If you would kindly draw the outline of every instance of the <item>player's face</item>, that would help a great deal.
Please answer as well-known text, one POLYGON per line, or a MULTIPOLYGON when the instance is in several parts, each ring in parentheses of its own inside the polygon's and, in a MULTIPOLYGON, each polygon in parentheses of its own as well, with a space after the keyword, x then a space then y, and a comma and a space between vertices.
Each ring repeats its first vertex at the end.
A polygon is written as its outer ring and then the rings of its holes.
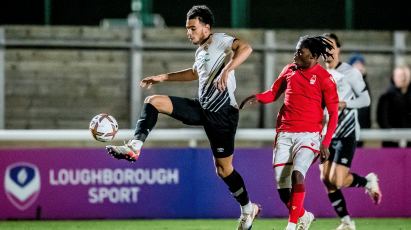
POLYGON ((408 86, 410 83, 410 73, 408 69, 402 68, 396 68, 394 71, 393 81, 394 81, 396 87, 399 88, 403 88, 408 87, 408 86))
POLYGON ((186 21, 187 35, 189 39, 192 43, 196 45, 198 44, 202 44, 205 38, 206 39, 207 38, 210 32, 210 26, 207 24, 201 23, 197 18, 193 19, 190 19, 186 21))
POLYGON ((311 65, 313 60, 313 57, 310 50, 306 48, 299 42, 296 47, 296 51, 294 55, 294 63, 296 64, 297 68, 306 69, 310 68, 311 65))
POLYGON ((329 50, 327 48, 327 51, 331 54, 333 54, 333 57, 329 56, 327 57, 326 61, 327 63, 331 63, 333 61, 339 62, 339 58, 340 48, 337 47, 336 42, 333 38, 327 38, 331 41, 334 48, 335 49, 329 50))

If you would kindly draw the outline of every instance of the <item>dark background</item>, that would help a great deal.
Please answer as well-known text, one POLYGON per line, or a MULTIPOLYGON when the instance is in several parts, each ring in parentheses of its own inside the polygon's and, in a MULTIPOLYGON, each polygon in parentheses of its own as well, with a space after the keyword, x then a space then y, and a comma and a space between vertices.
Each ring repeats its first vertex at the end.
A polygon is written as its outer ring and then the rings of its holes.
MULTIPOLYGON (((254 28, 277 29, 345 29, 345 0, 330 0, 326 1, 312 0, 249 0, 249 8, 250 16, 249 27, 254 28)), ((131 0, 51 0, 51 8, 50 25, 82 25, 97 26, 103 18, 126 18, 131 11, 131 0)), ((410 7, 407 1, 401 0, 375 0, 371 1, 361 0, 353 0, 353 29, 362 30, 407 30, 411 29, 410 7)), ((231 0, 201 0, 197 1, 189 0, 152 0, 152 13, 162 14, 168 27, 185 27, 186 12, 194 5, 207 4, 215 14, 216 23, 215 27, 231 27, 231 0)), ((45 25, 44 0, 7 0, 0 2, 0 25, 20 24, 39 25, 45 25)))

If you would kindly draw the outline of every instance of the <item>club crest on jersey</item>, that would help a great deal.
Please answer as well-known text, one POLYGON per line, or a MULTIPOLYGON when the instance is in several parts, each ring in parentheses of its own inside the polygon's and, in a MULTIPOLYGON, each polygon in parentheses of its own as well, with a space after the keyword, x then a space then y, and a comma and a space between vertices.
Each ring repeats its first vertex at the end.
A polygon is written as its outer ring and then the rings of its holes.
POLYGON ((316 79, 316 75, 312 75, 314 76, 310 79, 310 84, 315 84, 316 79))
POLYGON ((23 162, 19 162, 8 166, 6 170, 4 182, 6 195, 10 202, 17 208, 22 211, 23 211, 30 207, 34 203, 38 196, 40 191, 40 174, 38 169, 35 165, 28 163, 23 162))
POLYGON ((334 80, 333 76, 330 76, 331 81, 335 84, 336 84, 335 79, 334 80))

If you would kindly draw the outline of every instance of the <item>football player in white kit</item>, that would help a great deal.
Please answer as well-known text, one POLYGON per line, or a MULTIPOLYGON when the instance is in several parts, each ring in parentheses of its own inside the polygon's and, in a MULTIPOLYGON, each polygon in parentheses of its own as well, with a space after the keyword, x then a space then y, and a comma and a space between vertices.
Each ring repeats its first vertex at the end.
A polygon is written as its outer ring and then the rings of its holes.
POLYGON ((252 50, 248 44, 223 33, 211 33, 210 29, 214 23, 214 17, 208 6, 193 6, 187 14, 186 26, 188 39, 194 44, 199 46, 195 54, 195 62, 192 68, 175 72, 144 78, 139 86, 143 87, 148 86, 148 90, 155 84, 165 81, 186 81, 199 80, 198 98, 192 99, 162 95, 154 95, 146 98, 141 116, 137 123, 134 139, 123 146, 107 146, 108 153, 119 159, 125 159, 134 162, 140 154, 140 150, 146 138, 157 122, 158 113, 166 114, 188 125, 199 125, 203 126, 210 142, 217 174, 227 184, 230 191, 241 207, 241 215, 238 221, 238 230, 247 230, 251 229, 253 221, 260 210, 259 206, 250 202, 244 182, 241 176, 233 167, 232 163, 234 148, 234 140, 239 118, 239 110, 234 95, 236 85, 234 73, 234 69, 244 61, 251 54, 252 50))
MULTIPOLYGON (((339 60, 340 44, 338 37, 334 34, 330 33, 322 35, 328 38, 333 42, 334 50, 330 51, 334 54, 334 58, 327 58, 325 64, 327 69, 333 76, 337 84, 337 91, 339 99, 339 114, 337 127, 334 133, 330 146, 330 155, 327 162, 320 164, 321 178, 328 191, 328 196, 336 212, 342 220, 341 225, 336 229, 355 230, 355 223, 351 220, 347 210, 345 199, 340 189, 343 187, 365 187, 366 191, 372 198, 377 205, 381 199, 381 193, 378 184, 377 176, 373 173, 368 174, 365 178, 354 173, 350 172, 351 163, 353 158, 356 146, 356 142, 359 138, 360 127, 358 122, 357 113, 357 109, 370 105, 370 97, 361 73, 355 68, 339 60)), ((327 121, 327 115, 325 115, 325 121, 327 121)))

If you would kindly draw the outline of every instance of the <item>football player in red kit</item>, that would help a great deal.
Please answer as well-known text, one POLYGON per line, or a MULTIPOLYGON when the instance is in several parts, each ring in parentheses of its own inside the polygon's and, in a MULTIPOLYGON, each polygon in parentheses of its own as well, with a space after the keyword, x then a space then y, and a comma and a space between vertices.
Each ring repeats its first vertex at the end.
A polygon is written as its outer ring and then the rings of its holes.
POLYGON ((279 194, 281 199, 287 206, 289 210, 289 220, 286 230, 307 230, 314 219, 314 215, 303 208, 305 193, 304 179, 309 166, 320 157, 321 163, 326 161, 329 155, 329 145, 336 127, 338 118, 338 98, 336 84, 331 74, 318 64, 318 60, 321 56, 325 59, 331 55, 328 51, 333 49, 332 43, 327 38, 320 36, 312 36, 301 37, 297 45, 293 63, 285 66, 270 90, 262 93, 249 96, 240 104, 240 110, 244 105, 259 102, 266 104, 276 101, 282 93, 285 93, 284 103, 277 116, 276 129, 277 133, 273 153, 273 166, 279 194), (321 144, 321 132, 323 124, 323 116, 325 105, 330 116, 325 136, 321 144))

